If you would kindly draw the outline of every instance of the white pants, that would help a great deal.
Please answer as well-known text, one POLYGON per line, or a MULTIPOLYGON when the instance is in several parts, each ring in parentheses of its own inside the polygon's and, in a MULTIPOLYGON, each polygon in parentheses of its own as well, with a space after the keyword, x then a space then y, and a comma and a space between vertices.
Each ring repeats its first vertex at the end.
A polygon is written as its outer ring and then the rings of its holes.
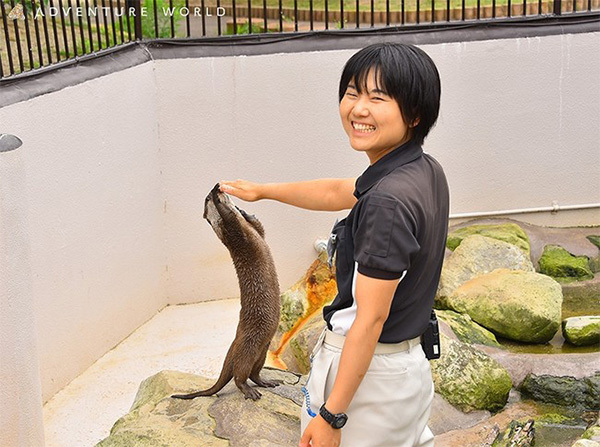
MULTIPOLYGON (((434 437, 427 425, 431 409, 434 391, 429 362, 426 358, 420 344, 416 344, 404 351, 391 354, 375 354, 369 368, 358 389, 348 409, 348 422, 342 430, 341 447, 434 447, 434 437)), ((341 352, 341 344, 337 342, 333 345, 321 338, 314 350, 311 371, 305 390, 305 396, 301 417, 301 429, 303 434, 306 427, 330 394, 337 374, 341 352)), ((342 336, 336 335, 334 339, 342 336)))

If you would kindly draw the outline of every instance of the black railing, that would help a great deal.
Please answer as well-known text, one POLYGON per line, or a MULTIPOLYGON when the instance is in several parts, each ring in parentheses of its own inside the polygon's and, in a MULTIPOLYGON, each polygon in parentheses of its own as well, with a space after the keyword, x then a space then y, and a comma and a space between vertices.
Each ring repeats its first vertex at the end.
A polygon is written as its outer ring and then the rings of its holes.
POLYGON ((0 79, 5 79, 65 61, 80 59, 84 55, 92 55, 139 40, 149 39, 214 37, 239 34, 305 32, 340 29, 359 29, 385 27, 432 25, 440 26, 466 21, 491 21, 513 17, 557 16, 565 14, 577 14, 600 10, 600 0, 462 0, 0 0, 2 6, 0 27, 0 79))

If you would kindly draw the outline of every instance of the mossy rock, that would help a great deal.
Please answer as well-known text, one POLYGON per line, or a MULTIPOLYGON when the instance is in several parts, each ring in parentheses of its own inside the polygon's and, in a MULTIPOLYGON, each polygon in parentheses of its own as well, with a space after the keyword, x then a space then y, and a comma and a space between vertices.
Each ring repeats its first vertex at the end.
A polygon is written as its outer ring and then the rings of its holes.
POLYGON ((299 318, 305 313, 307 305, 306 302, 306 291, 301 288, 293 287, 281 293, 281 313, 279 327, 279 332, 284 333, 290 330, 299 318))
POLYGON ((594 425, 590 427, 582 434, 581 438, 584 439, 596 441, 600 441, 600 426, 598 425, 594 425))
POLYGON ((178 389, 196 390, 206 388, 212 385, 212 380, 189 374, 172 371, 163 371, 142 382, 130 412, 118 420, 111 429, 110 436, 99 443, 96 447, 189 447, 196 446, 200 443, 209 447, 225 447, 229 445, 227 441, 214 438, 213 431, 215 427, 215 422, 207 413, 208 408, 216 400, 216 396, 193 400, 194 414, 193 418, 183 417, 181 421, 187 430, 182 430, 170 421, 169 417, 180 412, 178 408, 183 402, 168 397, 178 389))
POLYGON ((499 269, 487 274, 479 276, 463 284, 448 299, 448 303, 453 310, 470 315, 474 321, 498 335, 513 340, 532 343, 545 343, 552 339, 560 327, 561 321, 562 291, 561 286, 550 277, 534 272, 517 271, 505 269, 499 269))
POLYGON ((289 341, 280 356, 289 371, 302 374, 308 374, 310 367, 310 355, 319 337, 326 325, 321 311, 315 313, 306 321, 304 325, 289 341))
POLYGON ((251 446, 288 447, 299 443, 300 410, 303 397, 301 389, 306 379, 285 371, 264 368, 261 373, 266 379, 279 380, 282 384, 274 388, 259 388, 263 396, 257 401, 247 400, 232 382, 216 395, 189 400, 171 399, 171 394, 191 391, 206 388, 214 383, 214 379, 209 379, 190 374, 172 371, 163 371, 142 382, 131 411, 115 423, 109 437, 99 443, 96 447, 206 447, 251 446))
POLYGON ((448 402, 465 412, 476 410, 482 410, 497 411, 503 408, 507 402, 509 393, 512 387, 512 382, 509 374, 498 362, 482 352, 462 342, 452 340, 441 333, 441 358, 430 362, 436 391, 442 395, 448 402))
POLYGON ((534 267, 528 256, 524 252, 514 245, 506 242, 480 235, 466 236, 450 257, 445 259, 435 300, 435 307, 441 309, 448 308, 448 297, 459 287, 466 282, 478 276, 500 268, 535 272, 534 267))
POLYGON ((473 234, 477 234, 510 243, 518 247, 529 257, 530 255, 530 244, 528 235, 520 226, 514 223, 505 223, 503 224, 490 224, 472 225, 455 230, 448 234, 446 247, 453 251, 458 247, 464 238, 473 234))
POLYGON ((449 310, 436 310, 436 314, 438 317, 449 325, 454 333, 460 341, 470 344, 479 344, 488 346, 501 347, 494 334, 472 320, 468 314, 462 314, 449 310))
POLYGON ((590 267, 588 258, 585 256, 574 256, 562 247, 555 245, 547 245, 544 249, 543 253, 538 262, 540 272, 560 281, 586 280, 593 279, 594 275, 590 267))
POLYGON ((581 316, 564 319, 562 323, 562 332, 566 340, 570 343, 577 346, 588 346, 600 343, 600 316, 581 316))

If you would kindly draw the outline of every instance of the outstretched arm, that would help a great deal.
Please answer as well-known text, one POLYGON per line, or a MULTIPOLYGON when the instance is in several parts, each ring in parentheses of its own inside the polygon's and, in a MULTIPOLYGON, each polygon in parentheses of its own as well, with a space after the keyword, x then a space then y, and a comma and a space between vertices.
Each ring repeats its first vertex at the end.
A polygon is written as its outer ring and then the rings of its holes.
POLYGON ((246 201, 254 201, 262 199, 270 199, 305 209, 321 211, 338 211, 351 208, 357 202, 353 194, 356 178, 331 178, 287 183, 256 183, 243 180, 225 181, 220 182, 222 191, 246 201))

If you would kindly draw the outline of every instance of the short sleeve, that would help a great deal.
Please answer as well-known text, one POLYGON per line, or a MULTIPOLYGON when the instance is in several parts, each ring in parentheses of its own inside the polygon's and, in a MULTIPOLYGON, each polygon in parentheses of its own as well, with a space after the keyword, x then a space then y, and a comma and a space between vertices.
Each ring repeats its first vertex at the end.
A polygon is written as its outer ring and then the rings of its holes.
POLYGON ((358 265, 358 270, 361 274, 371 277, 383 279, 393 279, 400 278, 405 271, 409 269, 412 257, 421 249, 415 236, 416 230, 416 224, 414 218, 404 204, 400 200, 388 195, 374 192, 365 196, 356 217, 354 237, 354 258, 358 265))

